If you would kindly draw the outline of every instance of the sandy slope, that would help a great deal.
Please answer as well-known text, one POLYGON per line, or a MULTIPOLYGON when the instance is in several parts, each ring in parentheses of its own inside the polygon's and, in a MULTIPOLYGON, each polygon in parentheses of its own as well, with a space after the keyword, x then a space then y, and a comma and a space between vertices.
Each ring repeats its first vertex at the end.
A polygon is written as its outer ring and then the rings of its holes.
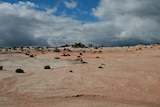
POLYGON ((150 47, 142 46, 136 46, 138 47, 124 48, 105 48, 97 50, 91 49, 79 49, 73 52, 62 52, 58 53, 50 51, 45 51, 45 53, 34 51, 32 53, 38 55, 34 58, 31 58, 23 53, 16 53, 12 54, 6 53, 0 54, 0 65, 3 65, 4 70, 0 71, 0 107, 65 107, 63 106, 72 107, 160 107, 160 50, 159 46, 150 47), (87 50, 86 52, 83 52, 82 59, 89 63, 83 64, 76 60, 80 50, 82 51, 87 50), (22 74, 18 74, 14 72, 16 68, 21 68, 26 72, 22 74), (52 69, 46 71, 43 67, 46 65, 50 65, 52 69), (72 55, 70 56, 61 56, 65 53, 72 55), (60 57, 60 59, 54 59, 54 57, 60 57), (97 68, 101 66, 104 68, 97 68), (74 72, 69 72, 71 70, 74 72))

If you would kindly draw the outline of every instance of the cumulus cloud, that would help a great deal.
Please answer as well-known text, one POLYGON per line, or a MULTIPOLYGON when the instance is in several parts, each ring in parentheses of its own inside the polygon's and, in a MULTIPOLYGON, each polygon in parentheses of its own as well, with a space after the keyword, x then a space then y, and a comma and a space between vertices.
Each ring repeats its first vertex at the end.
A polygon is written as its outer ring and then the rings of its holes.
POLYGON ((64 1, 65 6, 70 9, 76 8, 77 7, 77 3, 75 1, 67 2, 69 1, 64 1))
MULTIPOLYGON (((160 1, 158 0, 151 0, 153 1, 147 0, 120 0, 122 1, 114 0, 101 0, 98 6, 97 7, 92 9, 92 13, 93 15, 106 23, 111 23, 111 25, 119 29, 112 29, 112 38, 114 38, 114 42, 109 42, 113 45, 134 45, 138 43, 159 43, 160 41, 160 31, 158 30, 160 27, 160 11, 159 13, 160 5, 160 1)), ((107 29, 111 27, 107 25, 109 24, 106 24, 105 28, 107 29)))
MULTIPOLYGON (((83 21, 77 20, 72 18, 68 16, 57 16, 53 14, 58 11, 58 7, 48 8, 41 10, 39 6, 33 3, 29 2, 20 2, 12 4, 11 3, 3 2, 0 3, 0 25, 1 23, 0 30, 0 46, 18 46, 41 45, 46 45, 57 46, 67 44, 72 44, 76 42, 81 42, 87 44, 91 43, 95 45, 113 46, 126 45, 134 45, 140 43, 147 43, 145 44, 154 43, 160 43, 160 11, 159 13, 160 5, 160 0, 133 0, 135 1, 129 0, 101 0, 98 6, 92 9, 92 15, 100 20, 96 22, 89 22, 83 23, 83 21)), ((76 6, 70 6, 74 8, 76 6)))
POLYGON ((77 21, 67 17, 59 17, 52 15, 53 11, 51 10, 42 11, 35 9, 39 7, 33 3, 29 2, 19 2, 14 4, 6 3, 8 2, 4 2, 0 4, 0 24, 1 22, 0 31, 0 45, 3 46, 9 46, 38 45, 52 45, 52 46, 65 44, 68 43, 73 43, 73 38, 78 40, 77 33, 77 29, 79 29, 80 22, 77 21))
POLYGON ((46 8, 46 12, 49 14, 53 14, 57 12, 57 7, 53 7, 55 8, 46 8))

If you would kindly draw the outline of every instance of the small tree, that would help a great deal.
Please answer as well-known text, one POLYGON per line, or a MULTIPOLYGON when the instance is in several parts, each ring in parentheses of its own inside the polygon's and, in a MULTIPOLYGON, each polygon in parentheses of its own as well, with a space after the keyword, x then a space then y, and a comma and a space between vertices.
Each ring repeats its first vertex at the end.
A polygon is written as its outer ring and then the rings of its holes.
POLYGON ((75 43, 75 44, 71 46, 74 48, 86 48, 86 46, 84 44, 80 43, 75 43))

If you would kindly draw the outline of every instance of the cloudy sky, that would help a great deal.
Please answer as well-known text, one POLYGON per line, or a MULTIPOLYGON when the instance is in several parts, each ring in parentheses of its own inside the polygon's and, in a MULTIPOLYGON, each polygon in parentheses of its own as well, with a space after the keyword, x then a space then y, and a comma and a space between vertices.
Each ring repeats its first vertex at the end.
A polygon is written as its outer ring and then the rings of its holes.
POLYGON ((39 45, 48 46, 58 46, 68 44, 73 44, 79 42, 86 44, 102 45, 107 46, 135 45, 141 43, 147 44, 154 43, 160 43, 160 0, 32 0, 28 1, 8 0, 0 0, 0 46, 35 46, 39 45))

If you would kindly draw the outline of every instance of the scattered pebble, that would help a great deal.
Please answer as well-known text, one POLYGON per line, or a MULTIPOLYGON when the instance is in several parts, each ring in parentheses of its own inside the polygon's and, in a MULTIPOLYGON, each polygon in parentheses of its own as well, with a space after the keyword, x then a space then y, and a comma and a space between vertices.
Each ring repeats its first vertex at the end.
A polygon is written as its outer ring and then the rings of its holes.
POLYGON ((20 69, 16 69, 15 72, 18 73, 24 73, 24 70, 20 69))
POLYGON ((3 70, 3 66, 0 66, 0 70, 3 70))
POLYGON ((69 72, 73 73, 73 71, 71 69, 69 72))
POLYGON ((104 67, 100 66, 97 68, 104 69, 102 68, 104 67))
POLYGON ((44 66, 44 69, 50 69, 52 68, 48 65, 44 66))
POLYGON ((60 57, 56 57, 53 59, 60 59, 60 57))
POLYGON ((96 58, 100 58, 98 55, 96 58))

